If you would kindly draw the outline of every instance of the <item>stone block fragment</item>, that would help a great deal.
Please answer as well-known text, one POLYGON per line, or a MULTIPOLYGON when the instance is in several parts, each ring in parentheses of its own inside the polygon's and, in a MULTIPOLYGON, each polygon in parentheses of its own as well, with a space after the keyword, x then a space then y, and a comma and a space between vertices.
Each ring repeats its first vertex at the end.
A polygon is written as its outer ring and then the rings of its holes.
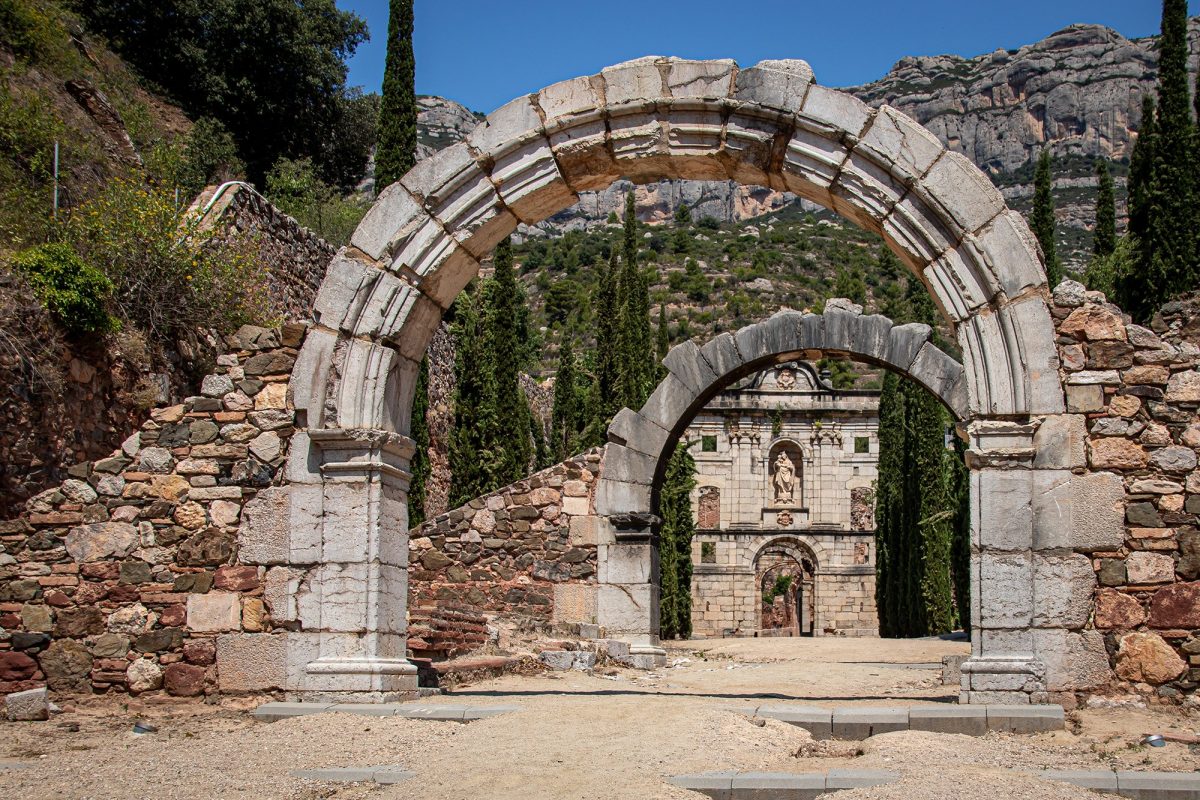
POLYGON ((44 721, 49 719, 49 702, 47 689, 43 687, 7 694, 5 698, 5 708, 6 716, 9 721, 44 721))

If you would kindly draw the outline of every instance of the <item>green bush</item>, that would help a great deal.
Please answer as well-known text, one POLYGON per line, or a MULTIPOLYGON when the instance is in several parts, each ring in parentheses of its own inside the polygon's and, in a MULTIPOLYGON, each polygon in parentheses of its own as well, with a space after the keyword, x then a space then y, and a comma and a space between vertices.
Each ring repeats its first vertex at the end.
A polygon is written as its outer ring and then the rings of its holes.
POLYGON ((245 322, 265 323, 270 320, 269 273, 259 265, 253 242, 228 243, 220 236, 221 232, 201 225, 201 221, 175 206, 173 193, 124 178, 111 181, 101 194, 76 210, 64 232, 83 258, 107 275, 115 287, 111 303, 115 315, 135 325, 155 341, 204 329, 233 330, 245 322))
POLYGON ((50 243, 24 250, 14 258, 13 266, 25 275, 39 300, 59 321, 66 330, 75 335, 105 333, 118 329, 121 325, 106 310, 114 289, 112 281, 101 271, 85 263, 68 244, 50 243))
POLYGON ((320 179, 311 159, 279 159, 266 178, 266 195, 276 206, 334 246, 342 246, 348 243, 351 236, 368 209, 367 205, 341 196, 338 190, 320 179))

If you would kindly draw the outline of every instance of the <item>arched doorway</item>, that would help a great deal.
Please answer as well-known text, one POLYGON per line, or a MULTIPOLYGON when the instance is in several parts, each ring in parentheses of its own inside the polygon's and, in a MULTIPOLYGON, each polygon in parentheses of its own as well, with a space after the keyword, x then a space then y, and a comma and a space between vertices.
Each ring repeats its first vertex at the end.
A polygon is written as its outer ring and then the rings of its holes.
POLYGON ((816 617, 817 601, 815 590, 818 567, 816 559, 810 549, 800 542, 788 539, 776 539, 766 544, 757 554, 754 565, 755 580, 759 594, 757 635, 814 636, 818 630, 816 617))
MULTIPOLYGON (((597 602, 600 621, 649 659, 659 658, 651 550, 655 481, 665 449, 712 385, 750 373, 785 351, 793 358, 828 352, 855 354, 920 379, 950 406, 971 437, 974 500, 1029 507, 1033 497, 1034 455, 1055 443, 1034 444, 1039 422, 1066 411, 1044 274, 1033 236, 986 177, 965 158, 893 108, 871 109, 849 95, 814 84, 811 68, 802 61, 767 61, 743 70, 733 62, 648 58, 617 65, 519 98, 490 115, 464 142, 439 152, 382 192, 351 240, 330 265, 316 301, 317 325, 305 339, 290 388, 300 426, 289 462, 289 557, 294 564, 317 564, 300 621, 304 631, 288 641, 289 687, 300 693, 376 696, 415 686, 415 672, 404 658, 408 465, 413 446, 407 434, 419 360, 444 311, 479 270, 479 261, 520 223, 535 223, 577 201, 576 192, 605 187, 621 176, 641 183, 665 178, 726 179, 793 192, 878 233, 925 285, 955 331, 965 362, 960 366, 932 346, 919 330, 835 309, 799 320, 784 316, 699 347, 691 343, 671 351, 668 376, 641 412, 624 411, 616 421, 595 508, 607 525, 604 545, 623 570, 610 570, 597 602)), ((1017 509, 977 515, 975 583, 980 589, 973 626, 998 635, 976 637, 974 691, 1021 691, 1041 684, 1033 619, 1033 519, 1017 509)))

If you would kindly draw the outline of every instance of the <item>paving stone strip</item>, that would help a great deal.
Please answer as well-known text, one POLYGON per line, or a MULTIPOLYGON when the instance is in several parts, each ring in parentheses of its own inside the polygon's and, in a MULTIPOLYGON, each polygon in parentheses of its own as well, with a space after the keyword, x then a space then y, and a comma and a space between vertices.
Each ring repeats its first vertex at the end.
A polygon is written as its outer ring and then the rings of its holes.
POLYGON ((726 707, 732 711, 781 721, 807 729, 816 740, 828 739, 859 740, 890 731, 913 730, 981 736, 990 731, 1026 734, 1064 729, 1065 723, 1063 707, 1055 705, 958 705, 899 707, 852 706, 829 708, 775 704, 769 705, 726 707))
POLYGON ((398 765, 390 766, 360 767, 345 767, 305 770, 294 770, 288 773, 292 776, 304 779, 337 782, 373 782, 379 784, 394 784, 413 777, 415 773, 409 771, 398 765))
MULTIPOLYGON (((668 780, 671 784, 706 795, 714 800, 810 800, 831 792, 855 788, 866 788, 894 782, 901 777, 899 773, 871 770, 838 769, 823 773, 715 772, 677 776, 668 780)), ((1104 793, 1115 794, 1135 800, 1200 800, 1200 773, 1136 772, 1103 770, 1099 771, 1044 771, 1038 774, 1043 779, 1063 782, 1104 793)))
POLYGON ((512 705, 479 707, 455 705, 429 705, 409 706, 397 704, 383 704, 270 702, 260 706, 252 712, 252 716, 263 721, 272 722, 288 718, 318 713, 337 712, 379 717, 396 716, 412 719, 423 719, 445 721, 469 722, 519 710, 519 706, 512 705))
POLYGON ((704 794, 715 800, 776 800, 810 800, 831 792, 857 788, 867 788, 894 782, 900 778, 900 774, 888 771, 845 769, 838 769, 820 773, 735 772, 731 771, 677 776, 668 780, 674 785, 704 794))

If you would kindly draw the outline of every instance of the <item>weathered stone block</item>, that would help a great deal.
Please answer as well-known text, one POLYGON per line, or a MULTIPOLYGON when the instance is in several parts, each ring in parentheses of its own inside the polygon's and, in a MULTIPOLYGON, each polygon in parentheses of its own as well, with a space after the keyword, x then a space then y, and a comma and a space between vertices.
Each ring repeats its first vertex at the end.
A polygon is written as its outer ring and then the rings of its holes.
POLYGON ((1053 415, 1042 418, 1034 437, 1034 445, 1036 452, 1034 459, 1034 467, 1038 469, 1060 469, 1067 470, 1084 467, 1086 463, 1086 447, 1087 433, 1085 416, 1073 415, 1053 415))
POLYGON ((217 632, 239 630, 241 626, 241 611, 239 594, 229 592, 214 592, 203 594, 188 594, 187 619, 189 629, 198 632, 217 632))
POLYGON ((1066 470, 1034 470, 1033 476, 1034 545, 1036 549, 1069 548, 1086 552, 1119 548, 1124 541, 1125 532, 1123 515, 1125 492, 1122 478, 1115 473, 1099 472, 1076 475, 1066 470))
POLYGON ((1092 598, 1096 588, 1096 580, 1090 558, 1081 554, 1059 555, 1034 554, 1033 558, 1034 578, 1034 604, 1033 625, 1037 627, 1070 628, 1082 628, 1088 621, 1092 608, 1092 598))
POLYGON ((49 708, 48 691, 45 687, 23 691, 10 693, 5 696, 5 711, 8 721, 43 721, 49 719, 49 708))
POLYGON ((222 692, 260 691, 286 688, 287 660, 287 641, 284 635, 258 634, 231 634, 216 636, 216 661, 218 673, 218 684, 222 692))

